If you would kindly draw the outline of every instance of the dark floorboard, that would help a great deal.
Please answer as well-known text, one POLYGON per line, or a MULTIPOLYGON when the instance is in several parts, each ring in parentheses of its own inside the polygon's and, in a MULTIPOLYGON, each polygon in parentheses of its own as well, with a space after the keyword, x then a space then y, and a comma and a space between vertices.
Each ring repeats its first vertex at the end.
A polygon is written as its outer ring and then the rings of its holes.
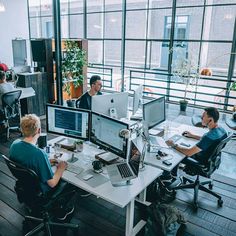
MULTIPOLYGON (((218 235, 231 236, 236 235, 236 180, 219 174, 213 174, 214 184, 213 190, 221 195, 224 201, 223 208, 217 207, 217 199, 203 192, 199 191, 199 208, 197 212, 193 210, 191 203, 193 199, 193 190, 181 190, 177 191, 177 195, 175 200, 170 204, 177 207, 186 217, 188 221, 185 228, 177 235, 190 236, 213 236, 218 235)), ((82 190, 78 190, 77 197, 76 210, 71 223, 78 223, 80 227, 79 234, 81 236, 120 236, 124 235, 125 229, 125 219, 126 209, 122 209, 92 195, 85 197, 81 197, 85 192, 82 190)), ((26 210, 18 201, 14 189, 15 180, 14 179, 2 158, 0 158, 0 236, 17 236, 22 234, 21 230, 24 217, 26 210)), ((10 145, 12 141, 19 137, 19 133, 13 131, 10 141, 5 142, 4 137, 0 136, 0 153, 8 155, 10 145)), ((178 111, 168 110, 168 117, 173 119, 180 114, 178 111)), ((137 206, 135 212, 135 221, 141 218, 137 206)), ((189 122, 190 117, 180 117, 185 123, 189 122)), ((198 112, 190 109, 190 115, 198 112)), ((43 121, 42 128, 45 129, 45 124, 43 121)), ((67 235, 73 235, 69 231, 67 235)), ((53 137, 50 134, 49 139, 53 137)), ((140 232, 139 236, 143 235, 140 232)))

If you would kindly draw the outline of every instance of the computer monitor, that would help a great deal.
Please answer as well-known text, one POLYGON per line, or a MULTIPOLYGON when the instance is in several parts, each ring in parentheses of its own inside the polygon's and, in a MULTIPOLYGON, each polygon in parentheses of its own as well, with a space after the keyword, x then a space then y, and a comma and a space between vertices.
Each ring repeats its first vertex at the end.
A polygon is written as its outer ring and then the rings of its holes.
POLYGON ((140 104, 141 104, 141 101, 143 93, 143 85, 139 85, 134 91, 133 106, 133 114, 135 114, 136 113, 138 109, 140 104))
POLYGON ((77 109, 64 107, 62 106, 47 104, 46 123, 47 121, 47 132, 70 137, 82 139, 86 140, 89 139, 89 126, 90 112, 82 109, 77 109))
POLYGON ((144 104, 143 105, 143 118, 144 122, 148 129, 150 129, 162 122, 165 121, 165 97, 160 97, 144 104))
POLYGON ((97 96, 92 96, 92 111, 97 113, 112 117, 118 119, 127 117, 128 105, 128 92, 124 92, 120 93, 116 93, 108 94, 97 96))
POLYGON ((99 146, 105 150, 109 151, 123 158, 126 158, 127 148, 127 140, 120 136, 120 131, 124 129, 128 129, 129 128, 128 124, 112 118, 105 116, 104 115, 92 112, 91 115, 91 126, 90 141, 95 144, 99 146))

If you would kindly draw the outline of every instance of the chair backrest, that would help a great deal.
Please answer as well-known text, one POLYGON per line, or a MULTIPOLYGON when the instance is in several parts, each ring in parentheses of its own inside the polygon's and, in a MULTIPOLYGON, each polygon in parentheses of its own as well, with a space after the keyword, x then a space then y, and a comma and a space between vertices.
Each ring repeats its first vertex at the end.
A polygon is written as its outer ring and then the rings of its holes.
POLYGON ((12 161, 8 158, 6 156, 2 155, 8 167, 13 175, 16 179, 15 189, 19 202, 23 202, 31 208, 34 206, 36 207, 36 205, 41 204, 44 199, 44 196, 41 190, 40 183, 40 181, 36 173, 32 170, 24 167, 12 161))
POLYGON ((3 94, 2 97, 2 104, 6 119, 14 118, 15 117, 19 115, 20 117, 20 98, 22 91, 20 90, 14 90, 16 91, 11 91, 3 94))
POLYGON ((207 161, 203 163, 204 162, 197 161, 196 159, 192 158, 187 158, 185 163, 186 165, 184 170, 187 174, 192 175, 199 175, 207 177, 210 177, 213 172, 217 169, 219 168, 221 161, 221 152, 222 150, 230 139, 232 138, 233 134, 234 133, 228 133, 227 137, 222 140, 215 146, 211 152, 211 154, 207 157, 207 161))
POLYGON ((232 132, 228 133, 227 137, 220 141, 218 145, 216 147, 211 154, 208 159, 207 170, 208 168, 208 174, 209 174, 213 173, 215 169, 219 168, 219 166, 221 162, 221 152, 222 150, 230 140, 232 138, 233 134, 234 133, 230 133, 232 132))

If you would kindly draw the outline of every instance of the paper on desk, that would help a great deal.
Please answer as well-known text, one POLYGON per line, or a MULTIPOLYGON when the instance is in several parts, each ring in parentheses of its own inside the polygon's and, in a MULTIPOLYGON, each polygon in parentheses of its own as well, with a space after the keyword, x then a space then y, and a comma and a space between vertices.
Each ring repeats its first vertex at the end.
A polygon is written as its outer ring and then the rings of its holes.
POLYGON ((169 147, 166 143, 164 139, 161 137, 155 136, 156 140, 160 147, 165 148, 169 148, 169 147))

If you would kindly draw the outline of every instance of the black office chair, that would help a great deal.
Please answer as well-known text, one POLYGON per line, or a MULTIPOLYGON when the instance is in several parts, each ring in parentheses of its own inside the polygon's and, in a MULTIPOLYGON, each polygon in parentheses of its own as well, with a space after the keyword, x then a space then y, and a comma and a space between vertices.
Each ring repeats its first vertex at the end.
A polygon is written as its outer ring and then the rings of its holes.
POLYGON ((184 160, 185 165, 184 171, 188 174, 193 176, 197 175, 197 177, 195 181, 192 180, 186 177, 183 177, 183 184, 173 188, 171 188, 175 190, 180 189, 186 189, 193 188, 194 190, 194 196, 193 205, 196 210, 198 207, 198 190, 201 190, 210 194, 218 198, 218 204, 220 207, 223 205, 223 201, 220 195, 212 191, 213 185, 212 180, 208 180, 200 183, 199 176, 203 176, 209 178, 214 171, 219 168, 221 161, 221 152, 222 150, 230 139, 231 139, 233 135, 231 132, 230 134, 218 144, 212 153, 209 157, 205 165, 196 160, 190 157, 184 160), (209 184, 209 189, 203 185, 209 184), (189 182, 189 184, 185 183, 189 182))
POLYGON ((3 94, 2 97, 2 104, 4 116, 5 121, 7 130, 7 139, 9 139, 9 133, 11 129, 19 129, 20 120, 21 116, 20 98, 22 91, 20 90, 17 90, 9 92, 3 94), (14 119, 14 123, 12 125, 11 123, 14 119))
MULTIPOLYGON (((51 220, 53 216, 50 214, 56 202, 60 198, 69 193, 62 194, 63 188, 58 188, 50 195, 46 196, 41 190, 40 183, 39 179, 37 175, 33 170, 23 167, 7 158, 6 156, 2 155, 8 167, 13 175, 16 179, 15 189, 18 199, 20 203, 24 203, 28 209, 30 213, 30 215, 25 216, 25 220, 23 226, 31 222, 39 224, 36 227, 26 234, 27 236, 34 235, 43 230, 47 236, 51 236, 52 235, 50 226, 53 226, 53 228, 69 228, 73 230, 76 236, 78 232, 78 225, 74 224, 66 223, 62 223, 52 222, 51 220)), ((70 193, 74 194, 74 190, 70 193)))

